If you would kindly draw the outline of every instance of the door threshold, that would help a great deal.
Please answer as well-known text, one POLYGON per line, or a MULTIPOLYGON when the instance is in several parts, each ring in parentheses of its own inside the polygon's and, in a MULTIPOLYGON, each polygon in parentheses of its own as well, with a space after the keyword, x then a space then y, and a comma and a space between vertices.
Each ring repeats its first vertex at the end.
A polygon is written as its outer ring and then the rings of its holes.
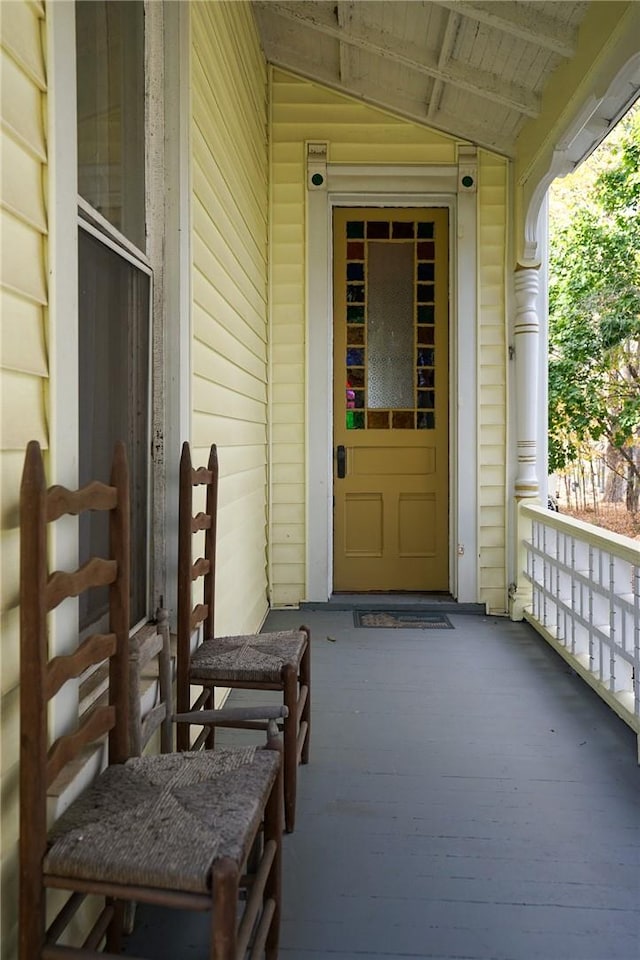
POLYGON ((408 611, 419 612, 440 612, 444 613, 484 615, 486 611, 485 605, 478 603, 458 603, 450 594, 438 593, 376 593, 334 593, 326 602, 305 602, 300 604, 300 610, 318 611, 325 610, 340 610, 349 611, 363 609, 396 609, 401 608, 408 611))

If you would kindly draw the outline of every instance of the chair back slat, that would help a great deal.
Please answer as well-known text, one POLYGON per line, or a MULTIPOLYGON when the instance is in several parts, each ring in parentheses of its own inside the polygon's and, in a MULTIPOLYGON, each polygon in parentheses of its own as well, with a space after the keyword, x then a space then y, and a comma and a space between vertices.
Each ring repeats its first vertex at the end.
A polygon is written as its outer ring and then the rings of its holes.
POLYGON ((210 466, 208 468, 200 467, 192 470, 192 485, 195 486, 212 484, 214 477, 210 466))
POLYGON ((192 533, 196 533, 200 531, 210 529, 212 521, 212 518, 207 514, 200 512, 192 519, 192 533))
POLYGON ((76 571, 72 573, 61 571, 55 571, 49 578, 46 589, 46 598, 47 610, 51 611, 67 598, 76 597, 88 589, 96 587, 107 586, 115 581, 117 574, 117 562, 94 557, 76 571))
POLYGON ((196 580, 210 572, 211 566, 210 562, 204 558, 199 558, 192 566, 191 577, 192 581, 196 580))
POLYGON ((55 657, 49 662, 47 670, 46 693, 47 699, 51 699, 62 687, 67 680, 78 677, 88 668, 93 665, 97 665, 116 653, 116 637, 114 633, 108 634, 94 634, 86 639, 73 654, 55 657))
POLYGON ((90 509, 103 511, 113 509, 117 503, 117 490, 113 487, 98 481, 93 481, 76 491, 71 491, 60 485, 55 485, 49 488, 47 495, 47 522, 55 521, 66 514, 77 515, 90 509))
POLYGON ((208 608, 206 604, 197 604, 194 608, 191 615, 190 628, 192 632, 208 617, 208 608))
POLYGON ((49 751, 47 766, 47 786, 51 785, 65 766, 76 758, 84 748, 111 733, 115 727, 116 721, 116 708, 112 706, 102 706, 93 710, 75 732, 58 738, 53 744, 49 751))

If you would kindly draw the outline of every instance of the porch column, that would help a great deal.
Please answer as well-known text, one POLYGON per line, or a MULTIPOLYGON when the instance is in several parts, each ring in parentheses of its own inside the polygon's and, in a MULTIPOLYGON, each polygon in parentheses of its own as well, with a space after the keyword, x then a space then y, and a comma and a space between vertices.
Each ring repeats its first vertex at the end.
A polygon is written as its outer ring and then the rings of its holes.
POLYGON ((528 498, 538 498, 540 489, 536 466, 537 462, 537 424, 539 413, 538 386, 539 323, 536 303, 539 289, 539 267, 518 267, 515 272, 515 290, 516 312, 514 327, 516 378, 517 444, 517 469, 515 483, 515 495, 517 499, 528 498))

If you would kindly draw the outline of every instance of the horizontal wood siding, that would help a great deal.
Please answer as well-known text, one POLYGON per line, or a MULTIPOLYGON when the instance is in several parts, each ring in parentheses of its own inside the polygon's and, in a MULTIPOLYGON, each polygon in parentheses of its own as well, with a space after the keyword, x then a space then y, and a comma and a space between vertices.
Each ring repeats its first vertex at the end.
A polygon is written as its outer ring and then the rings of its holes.
POLYGON ((505 291, 505 273, 507 233, 507 162, 482 150, 479 157, 479 185, 478 206, 479 228, 478 258, 479 278, 479 588, 479 601, 486 603, 490 611, 501 613, 506 611, 507 590, 505 529, 506 525, 506 473, 507 451, 506 396, 506 359, 507 353, 505 291))
POLYGON ((274 69, 272 77, 271 135, 272 146, 271 309, 272 402, 271 409, 272 463, 271 554, 272 598, 275 605, 296 604, 305 598, 306 513, 305 438, 305 405, 306 363, 314 360, 306 357, 305 242, 305 203, 306 197, 305 140, 328 140, 330 162, 367 164, 454 163, 455 143, 445 136, 391 116, 315 84, 274 69))
POLYGON ((267 251, 268 182, 266 69, 248 4, 220 2, 191 4, 192 272, 192 438, 194 463, 206 463, 210 443, 218 443, 221 479, 219 503, 216 629, 218 633, 251 631, 260 626, 267 609, 267 251))
POLYGON ((2 736, 0 779, 2 817, 1 828, 2 889, 0 955, 3 960, 16 957, 19 704, 19 487, 26 444, 31 438, 48 447, 47 402, 48 395, 46 249, 47 216, 45 202, 46 147, 45 100, 46 93, 42 4, 21 2, 3 3, 0 21, 0 69, 2 129, 0 147, 0 515, 2 519, 0 534, 0 634, 1 638, 0 709, 2 736))

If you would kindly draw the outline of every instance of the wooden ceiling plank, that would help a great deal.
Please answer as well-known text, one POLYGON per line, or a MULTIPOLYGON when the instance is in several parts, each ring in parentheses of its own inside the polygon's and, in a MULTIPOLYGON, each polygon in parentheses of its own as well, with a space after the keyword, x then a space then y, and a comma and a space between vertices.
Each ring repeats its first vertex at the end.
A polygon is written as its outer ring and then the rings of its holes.
MULTIPOLYGON (((539 97, 530 91, 513 84, 506 83, 496 76, 486 71, 468 68, 461 64, 449 62, 446 66, 439 67, 436 59, 422 51, 415 51, 413 56, 401 52, 389 42, 387 36, 369 30, 358 35, 321 21, 312 15, 276 2, 258 3, 266 11, 320 32, 341 42, 365 50, 375 56, 380 56, 397 63, 409 69, 463 89, 522 114, 535 118, 539 115, 540 109, 539 97)), ((404 50, 409 49, 405 43, 404 50)))
POLYGON ((577 34, 577 30, 570 25, 544 14, 532 8, 524 8, 511 2, 456 2, 456 0, 433 0, 440 6, 501 31, 558 54, 568 59, 575 55, 577 34))

